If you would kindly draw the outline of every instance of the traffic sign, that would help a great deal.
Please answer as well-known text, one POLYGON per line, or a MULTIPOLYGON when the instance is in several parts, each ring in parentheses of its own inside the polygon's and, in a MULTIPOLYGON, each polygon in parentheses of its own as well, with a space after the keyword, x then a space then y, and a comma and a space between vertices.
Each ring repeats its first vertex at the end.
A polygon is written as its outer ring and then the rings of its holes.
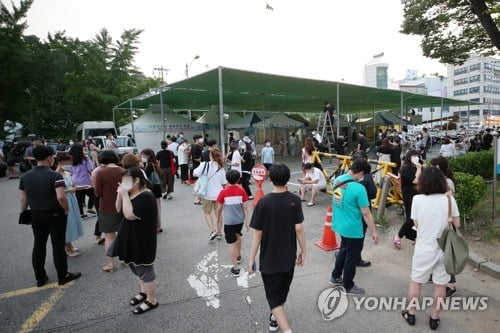
POLYGON ((251 171, 252 177, 255 181, 264 180, 267 176, 267 170, 265 166, 261 164, 258 164, 253 167, 251 171))

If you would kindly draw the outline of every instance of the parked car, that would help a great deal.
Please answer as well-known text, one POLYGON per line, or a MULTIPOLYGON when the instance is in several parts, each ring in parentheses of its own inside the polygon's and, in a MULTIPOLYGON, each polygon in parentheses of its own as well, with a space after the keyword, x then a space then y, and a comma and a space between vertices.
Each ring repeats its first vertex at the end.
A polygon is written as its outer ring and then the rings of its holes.
MULTIPOLYGON (((115 140, 118 146, 118 151, 119 157, 123 156, 126 153, 130 153, 137 154, 138 150, 136 146, 133 142, 130 137, 126 136, 117 136, 115 140)), ((97 137, 93 137, 93 139, 95 143, 100 149, 104 149, 105 147, 106 137, 104 136, 95 136, 97 137)))

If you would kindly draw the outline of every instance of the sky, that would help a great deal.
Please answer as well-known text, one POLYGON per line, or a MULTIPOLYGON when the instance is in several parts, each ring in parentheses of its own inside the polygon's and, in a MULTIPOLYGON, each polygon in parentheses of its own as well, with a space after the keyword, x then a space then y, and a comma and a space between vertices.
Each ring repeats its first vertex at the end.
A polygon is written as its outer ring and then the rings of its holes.
POLYGON ((185 78, 185 65, 191 63, 189 75, 195 75, 220 66, 291 76, 363 84, 363 66, 372 59, 373 55, 384 52, 384 62, 389 63, 389 78, 402 80, 407 69, 416 69, 422 74, 439 73, 446 76, 446 67, 436 61, 424 57, 420 48, 420 38, 398 33, 404 16, 400 0, 267 0, 126 0, 36 0, 28 13, 27 21, 29 26, 26 33, 46 38, 48 32, 65 31, 67 36, 83 39, 91 39, 103 28, 107 29, 114 39, 118 39, 123 30, 133 28, 144 30, 140 38, 139 52, 135 64, 146 76, 153 76, 153 67, 169 68, 166 82, 171 83, 185 78), (274 10, 266 9, 267 2, 274 10))

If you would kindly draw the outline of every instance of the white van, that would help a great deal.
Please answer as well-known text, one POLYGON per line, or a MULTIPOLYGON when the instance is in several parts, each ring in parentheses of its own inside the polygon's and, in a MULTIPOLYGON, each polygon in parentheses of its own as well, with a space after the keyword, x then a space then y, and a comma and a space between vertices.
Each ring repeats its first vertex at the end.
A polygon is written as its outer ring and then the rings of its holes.
POLYGON ((86 140, 90 134, 92 137, 100 136, 105 136, 110 133, 116 136, 116 129, 113 121, 85 121, 76 127, 76 136, 77 142, 80 141, 86 140))

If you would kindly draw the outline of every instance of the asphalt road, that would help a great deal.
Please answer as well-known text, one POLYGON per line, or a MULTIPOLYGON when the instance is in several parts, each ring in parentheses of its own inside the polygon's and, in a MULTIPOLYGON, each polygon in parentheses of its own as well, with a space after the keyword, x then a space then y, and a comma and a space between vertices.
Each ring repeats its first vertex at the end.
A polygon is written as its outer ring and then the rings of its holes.
MULTIPOLYGON (((70 270, 83 272, 82 278, 63 289, 52 285, 44 289, 33 288, 35 283, 31 266, 32 233, 30 227, 16 224, 19 211, 17 181, 3 178, 0 182, 0 252, 2 257, 0 275, 0 332, 225 332, 268 332, 268 310, 260 276, 234 278, 229 275, 228 251, 224 240, 208 243, 208 230, 202 217, 201 207, 192 204, 192 188, 177 183, 173 201, 162 201, 164 233, 159 235, 156 268, 160 308, 140 316, 132 315, 128 301, 137 291, 137 283, 128 268, 122 267, 112 274, 99 270, 104 263, 103 246, 94 245, 93 238, 94 217, 84 221, 85 236, 74 244, 81 249, 81 256, 68 259, 70 270)), ((377 332, 392 331, 417 332, 428 329, 428 310, 417 313, 417 325, 411 329, 403 320, 398 311, 378 311, 356 310, 351 298, 346 314, 331 321, 323 320, 317 304, 318 295, 329 286, 327 283, 334 259, 334 252, 326 252, 315 246, 314 242, 321 239, 329 197, 321 193, 314 208, 304 207, 308 254, 305 266, 296 270, 286 307, 294 332, 377 332)), ((381 243, 375 247, 367 236, 363 258, 373 261, 371 267, 357 269, 356 283, 367 290, 367 296, 406 296, 410 273, 412 246, 404 241, 402 251, 392 249, 391 237, 403 219, 389 209, 386 215, 391 227, 381 230, 381 243)), ((458 296, 489 296, 487 311, 444 311, 441 317, 440 332, 470 332, 493 331, 498 327, 500 315, 500 282, 469 267, 458 278, 458 296)), ((49 243, 46 267, 51 283, 56 280, 49 243)), ((243 238, 243 262, 249 254, 251 234, 245 232, 243 238)), ((299 176, 299 162, 290 162, 291 169, 296 172, 291 182, 299 176)), ((432 285, 423 285, 423 296, 432 296, 432 285)), ((265 183, 264 192, 270 191, 270 185, 265 183)))

